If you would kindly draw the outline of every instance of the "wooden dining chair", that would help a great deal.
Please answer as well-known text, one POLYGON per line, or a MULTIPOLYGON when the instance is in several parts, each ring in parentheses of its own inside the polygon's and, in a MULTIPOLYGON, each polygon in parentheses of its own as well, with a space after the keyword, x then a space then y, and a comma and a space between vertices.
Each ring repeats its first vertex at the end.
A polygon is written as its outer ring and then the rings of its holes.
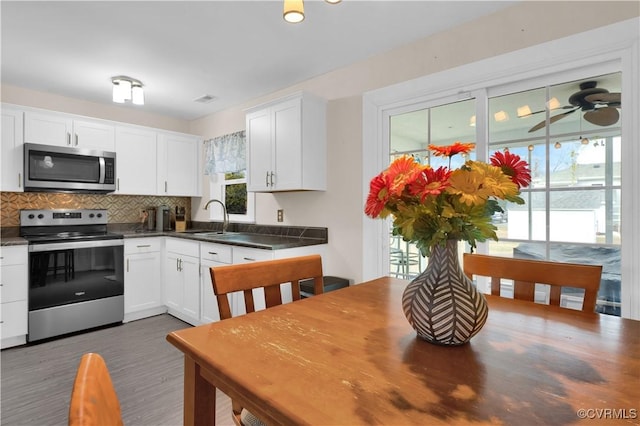
POLYGON ((98 353, 87 353, 82 356, 76 375, 71 396, 68 426, 101 426, 105 425, 116 426, 123 425, 120 404, 114 388, 104 359, 98 353))
MULTIPOLYGON (((244 296, 245 306, 247 313, 255 312, 253 289, 264 288, 266 309, 283 303, 280 284, 290 282, 293 301, 300 300, 300 280, 314 278, 314 293, 318 295, 324 292, 322 263, 320 255, 310 255, 297 257, 222 266, 211 267, 210 272, 213 289, 217 299, 221 320, 228 319, 232 317, 228 294, 236 292, 242 292, 244 296)), ((254 426, 262 424, 262 422, 232 399, 232 417, 236 425, 254 426)))
POLYGON ((534 301, 535 297, 535 284, 550 284, 550 305, 560 306, 561 287, 583 288, 584 292, 582 311, 587 312, 594 312, 601 279, 602 266, 554 262, 538 260, 519 259, 486 255, 463 253, 463 271, 470 279, 474 275, 491 277, 491 294, 500 296, 500 288, 501 278, 513 280, 514 286, 514 299, 534 301))

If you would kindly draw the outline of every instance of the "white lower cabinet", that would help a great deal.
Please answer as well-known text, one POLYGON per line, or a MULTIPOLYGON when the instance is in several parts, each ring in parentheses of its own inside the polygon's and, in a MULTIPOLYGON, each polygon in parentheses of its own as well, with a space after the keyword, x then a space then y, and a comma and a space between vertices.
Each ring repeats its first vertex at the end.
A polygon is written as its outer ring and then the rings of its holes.
POLYGON ((200 318, 200 261, 199 256, 200 242, 176 238, 167 238, 165 248, 164 280, 165 284, 164 300, 169 313, 186 322, 193 325, 199 324, 200 318))
POLYGON ((153 238, 140 238, 126 239, 124 243, 125 268, 124 281, 124 322, 135 320, 163 313, 167 310, 163 301, 161 266, 162 262, 162 238, 157 237, 153 238))
POLYGON ((220 320, 219 310, 216 297, 213 289, 210 272, 210 268, 223 265, 228 265, 232 263, 232 246, 228 245, 207 243, 200 243, 200 250, 201 286, 201 324, 215 322, 220 320))
POLYGON ((0 286, 0 332, 2 349, 26 343, 26 337, 28 330, 28 256, 27 245, 22 246, 4 246, 0 248, 0 267, 2 271, 0 286))

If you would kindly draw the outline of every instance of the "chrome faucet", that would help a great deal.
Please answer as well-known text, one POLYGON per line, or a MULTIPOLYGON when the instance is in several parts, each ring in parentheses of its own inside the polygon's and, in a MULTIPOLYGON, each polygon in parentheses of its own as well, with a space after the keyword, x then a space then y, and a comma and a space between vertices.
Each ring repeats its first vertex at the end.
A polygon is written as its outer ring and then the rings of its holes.
POLYGON ((222 206, 223 212, 223 218, 222 233, 225 233, 228 227, 229 223, 229 218, 225 204, 221 201, 217 199, 211 199, 205 204, 204 209, 207 210, 209 206, 212 202, 216 202, 220 204, 222 206))

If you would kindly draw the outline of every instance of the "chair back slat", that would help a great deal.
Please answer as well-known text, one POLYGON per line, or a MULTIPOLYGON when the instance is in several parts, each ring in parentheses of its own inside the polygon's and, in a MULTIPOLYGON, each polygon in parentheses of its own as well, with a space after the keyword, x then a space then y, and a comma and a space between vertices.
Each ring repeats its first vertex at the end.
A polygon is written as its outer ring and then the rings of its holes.
POLYGON ((262 261, 240 264, 210 267, 210 272, 213 288, 217 298, 221 319, 226 319, 232 316, 227 294, 240 291, 244 293, 246 313, 255 312, 255 305, 252 290, 256 288, 264 288, 265 296, 265 304, 267 308, 282 304, 282 297, 280 284, 291 283, 293 301, 301 299, 299 284, 300 280, 313 278, 315 293, 320 295, 323 291, 323 280, 322 263, 320 255, 311 255, 290 258, 262 261))
POLYGON ((463 257, 463 268, 466 275, 471 278, 475 275, 491 277, 491 295, 500 295, 500 278, 514 280, 514 298, 517 299, 533 301, 535 296, 535 284, 550 284, 550 304, 559 306, 560 302, 561 287, 571 287, 585 289, 582 310, 588 312, 594 312, 601 278, 602 266, 598 265, 589 265, 502 257, 465 253, 463 257))

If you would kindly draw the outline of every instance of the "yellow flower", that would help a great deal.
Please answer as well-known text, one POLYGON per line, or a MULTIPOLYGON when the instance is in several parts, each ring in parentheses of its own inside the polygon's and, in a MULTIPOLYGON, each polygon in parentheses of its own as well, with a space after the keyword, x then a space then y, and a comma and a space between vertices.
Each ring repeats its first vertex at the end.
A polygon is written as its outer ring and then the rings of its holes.
POLYGON ((490 192, 489 195, 504 199, 509 197, 516 196, 519 192, 517 185, 512 180, 509 176, 503 173, 501 168, 486 163, 470 161, 466 163, 472 170, 476 170, 483 174, 484 178, 483 186, 490 192))
POLYGON ((450 177, 450 185, 446 190, 447 193, 459 195, 461 202, 469 206, 483 204, 491 194, 491 190, 483 185, 484 181, 484 174, 481 169, 475 168, 469 169, 457 169, 453 171, 450 177))

